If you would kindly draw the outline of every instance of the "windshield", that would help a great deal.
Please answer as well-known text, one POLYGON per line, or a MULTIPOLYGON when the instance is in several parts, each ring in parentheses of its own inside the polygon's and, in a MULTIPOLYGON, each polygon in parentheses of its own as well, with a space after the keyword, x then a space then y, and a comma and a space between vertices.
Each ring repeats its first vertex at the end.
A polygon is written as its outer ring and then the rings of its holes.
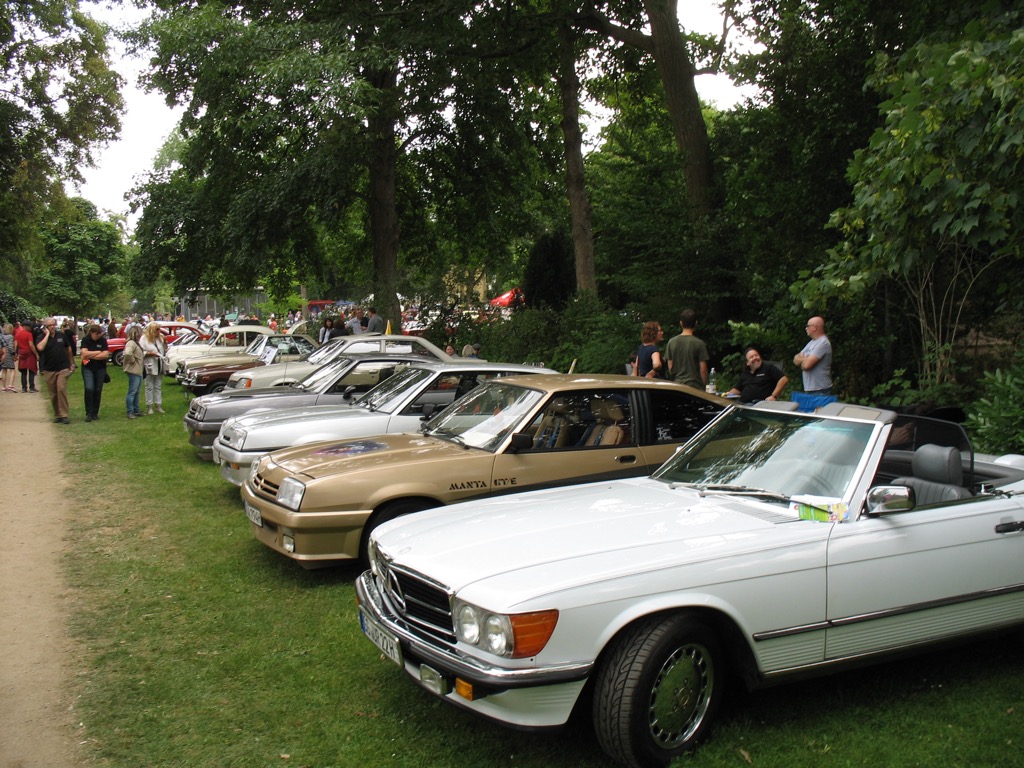
POLYGON ((404 366, 396 366, 396 372, 362 396, 359 401, 360 405, 374 411, 381 411, 387 413, 392 413, 406 400, 409 389, 417 387, 420 383, 432 378, 434 374, 430 371, 419 368, 411 368, 404 366))
POLYGON ((246 353, 252 355, 259 355, 266 343, 267 343, 268 336, 256 336, 246 349, 246 353))
POLYGON ((353 362, 350 358, 341 358, 331 363, 317 368, 296 384, 295 386, 303 389, 312 390, 317 390, 328 380, 332 381, 348 366, 353 362))
POLYGON ((710 429, 692 441, 655 473, 654 477, 665 482, 687 484, 714 491, 765 490, 787 500, 793 497, 811 497, 812 502, 827 506, 831 503, 848 502, 853 490, 852 486, 875 429, 873 424, 802 417, 791 414, 751 409, 736 409, 712 425, 710 429))
POLYGON ((340 355, 343 350, 343 345, 336 340, 332 340, 310 354, 306 359, 310 364, 322 364, 331 361, 340 355))
POLYGON ((533 410, 543 395, 540 391, 525 388, 500 381, 493 381, 477 388, 440 413, 427 424, 425 432, 440 439, 452 440, 470 446, 494 452, 500 446, 508 435, 520 426, 525 416, 533 410))

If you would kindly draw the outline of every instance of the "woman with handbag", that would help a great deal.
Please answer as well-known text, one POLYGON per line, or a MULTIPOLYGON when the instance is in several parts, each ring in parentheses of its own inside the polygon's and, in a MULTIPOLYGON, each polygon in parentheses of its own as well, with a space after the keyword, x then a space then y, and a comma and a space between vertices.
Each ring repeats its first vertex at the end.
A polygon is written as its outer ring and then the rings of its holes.
POLYGON ((85 422, 97 421, 103 386, 109 379, 106 370, 106 363, 109 357, 107 341, 103 336, 103 329, 98 324, 91 324, 87 329, 80 346, 81 368, 83 379, 86 416, 85 422))
POLYGON ((160 326, 154 321, 145 326, 140 343, 144 353, 145 395, 148 415, 153 415, 154 409, 159 413, 166 413, 162 407, 162 384, 163 356, 166 350, 166 343, 160 330, 160 326))
POLYGON ((127 419, 133 419, 142 416, 139 401, 139 396, 143 380, 144 368, 144 352, 140 344, 142 332, 138 326, 134 326, 126 332, 126 342, 122 367, 128 379, 128 389, 126 397, 126 403, 127 419))

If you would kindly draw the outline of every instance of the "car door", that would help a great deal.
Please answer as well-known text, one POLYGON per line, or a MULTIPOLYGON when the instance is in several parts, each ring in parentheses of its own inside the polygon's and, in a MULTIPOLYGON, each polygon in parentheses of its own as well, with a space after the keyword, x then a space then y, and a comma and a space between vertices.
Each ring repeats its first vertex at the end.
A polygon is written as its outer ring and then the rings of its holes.
POLYGON ((495 456, 492 472, 492 490, 496 492, 520 490, 618 478, 639 476, 647 473, 646 460, 635 439, 633 427, 633 398, 627 389, 569 391, 552 395, 536 415, 519 430, 529 434, 533 441, 532 447, 514 452, 507 449, 495 456))
POLYGON ((882 650, 889 650, 1024 620, 1024 530, 1024 510, 1016 497, 986 496, 874 517, 861 516, 856 522, 836 525, 828 547, 827 658, 839 658, 882 650))

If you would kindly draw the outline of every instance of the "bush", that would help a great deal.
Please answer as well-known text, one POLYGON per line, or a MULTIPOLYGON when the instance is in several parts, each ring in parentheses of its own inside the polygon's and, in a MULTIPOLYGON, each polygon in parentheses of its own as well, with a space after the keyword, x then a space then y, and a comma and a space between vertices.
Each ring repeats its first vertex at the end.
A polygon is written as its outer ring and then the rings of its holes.
POLYGON ((977 450, 992 453, 1024 453, 1024 393, 1024 353, 1018 352, 1009 370, 983 373, 981 384, 981 396, 972 406, 968 415, 967 427, 977 450))

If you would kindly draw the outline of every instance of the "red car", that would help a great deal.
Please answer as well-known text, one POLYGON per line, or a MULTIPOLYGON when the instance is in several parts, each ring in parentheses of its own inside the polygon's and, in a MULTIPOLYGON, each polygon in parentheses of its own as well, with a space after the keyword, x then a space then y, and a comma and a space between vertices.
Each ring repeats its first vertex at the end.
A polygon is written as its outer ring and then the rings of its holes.
MULTIPOLYGON (((172 321, 157 321, 167 343, 171 343, 185 333, 190 332, 196 334, 202 339, 209 339, 209 334, 201 329, 196 325, 191 323, 172 321)), ((111 361, 118 366, 123 364, 125 341, 123 328, 121 328, 118 337, 106 339, 111 361)))

